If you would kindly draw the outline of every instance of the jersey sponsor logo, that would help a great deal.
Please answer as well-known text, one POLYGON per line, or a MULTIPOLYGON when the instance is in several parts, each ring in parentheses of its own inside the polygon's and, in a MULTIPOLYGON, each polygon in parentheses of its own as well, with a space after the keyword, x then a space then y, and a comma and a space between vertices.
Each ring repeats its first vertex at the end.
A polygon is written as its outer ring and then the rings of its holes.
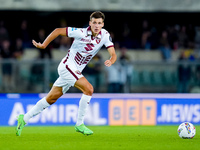
POLYGON ((82 38, 81 41, 89 43, 91 43, 91 40, 90 39, 86 39, 82 38))
POLYGON ((94 45, 91 43, 86 44, 86 47, 83 48, 85 48, 85 50, 89 51, 93 50, 94 45))

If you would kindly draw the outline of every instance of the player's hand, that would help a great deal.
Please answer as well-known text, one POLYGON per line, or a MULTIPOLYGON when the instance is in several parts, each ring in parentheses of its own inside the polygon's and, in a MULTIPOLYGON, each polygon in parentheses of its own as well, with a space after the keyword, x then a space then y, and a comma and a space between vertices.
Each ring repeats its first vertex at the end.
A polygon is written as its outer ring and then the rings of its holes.
POLYGON ((33 45, 37 48, 41 49, 45 49, 45 46, 42 46, 44 45, 39 42, 38 43, 34 40, 32 40, 33 45))
POLYGON ((112 64, 113 63, 109 60, 107 60, 104 62, 105 66, 110 67, 112 64))

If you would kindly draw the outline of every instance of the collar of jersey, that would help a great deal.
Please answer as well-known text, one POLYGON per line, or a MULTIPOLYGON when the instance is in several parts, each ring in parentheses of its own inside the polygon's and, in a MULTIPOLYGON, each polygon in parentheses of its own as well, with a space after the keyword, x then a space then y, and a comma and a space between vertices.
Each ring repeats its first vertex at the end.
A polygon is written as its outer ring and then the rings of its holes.
MULTIPOLYGON (((90 25, 87 29, 87 36, 92 36, 92 33, 90 25)), ((101 30, 98 35, 97 34, 96 38, 101 39, 101 30)))

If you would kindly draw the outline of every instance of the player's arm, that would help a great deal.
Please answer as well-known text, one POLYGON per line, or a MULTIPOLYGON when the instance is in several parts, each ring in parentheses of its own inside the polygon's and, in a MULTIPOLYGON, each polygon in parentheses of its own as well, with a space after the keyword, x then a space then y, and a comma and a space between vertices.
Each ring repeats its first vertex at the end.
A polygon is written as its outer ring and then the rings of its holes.
POLYGON ((60 35, 62 36, 66 36, 66 28, 57 28, 53 31, 52 31, 44 41, 42 44, 39 42, 34 41, 36 40, 32 40, 33 45, 38 48, 43 49, 44 49, 48 46, 50 42, 54 40, 54 39, 60 35))
POLYGON ((117 54, 116 56, 115 48, 114 47, 110 47, 107 49, 110 55, 111 56, 109 60, 107 60, 104 62, 105 66, 109 67, 113 64, 114 64, 117 59, 117 54))

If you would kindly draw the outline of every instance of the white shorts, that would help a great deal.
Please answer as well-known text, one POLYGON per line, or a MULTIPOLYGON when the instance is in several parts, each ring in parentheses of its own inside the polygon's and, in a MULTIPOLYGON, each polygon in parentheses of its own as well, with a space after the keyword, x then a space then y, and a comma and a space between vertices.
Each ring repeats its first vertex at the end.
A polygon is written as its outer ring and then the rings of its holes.
POLYGON ((83 77, 82 73, 80 71, 73 67, 69 66, 65 64, 61 61, 61 62, 58 67, 58 72, 59 76, 58 78, 53 85, 53 86, 62 87, 62 91, 64 95, 67 91, 68 91, 71 86, 74 86, 75 82, 80 78, 83 77))

